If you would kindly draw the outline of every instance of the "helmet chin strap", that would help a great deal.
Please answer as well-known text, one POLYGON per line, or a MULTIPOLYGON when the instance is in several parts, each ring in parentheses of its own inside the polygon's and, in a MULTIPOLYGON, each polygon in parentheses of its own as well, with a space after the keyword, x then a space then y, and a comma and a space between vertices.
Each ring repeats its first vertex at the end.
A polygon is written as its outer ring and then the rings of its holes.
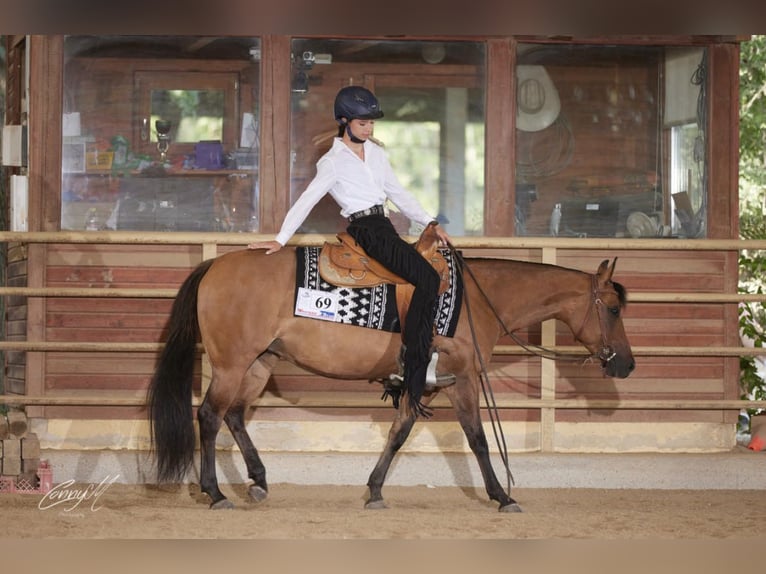
POLYGON ((354 135, 351 129, 349 124, 345 124, 345 129, 347 130, 349 137, 353 143, 362 144, 367 140, 365 140, 360 139, 354 135))
POLYGON ((355 143, 363 143, 368 140, 362 140, 355 136, 351 130, 351 126, 346 120, 346 118, 343 118, 343 122, 340 125, 348 132, 348 136, 351 141, 355 143))

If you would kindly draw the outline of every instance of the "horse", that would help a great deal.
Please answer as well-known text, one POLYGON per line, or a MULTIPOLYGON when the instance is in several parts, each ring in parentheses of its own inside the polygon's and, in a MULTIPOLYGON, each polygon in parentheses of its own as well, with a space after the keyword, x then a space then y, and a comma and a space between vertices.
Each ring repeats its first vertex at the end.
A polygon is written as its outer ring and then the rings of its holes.
MULTIPOLYGON (((195 443, 192 404, 192 381, 198 340, 202 342, 212 368, 211 381, 197 412, 200 442, 200 490, 209 496, 211 510, 234 507, 220 490, 215 468, 215 440, 223 422, 227 425, 245 461, 249 480, 248 495, 255 503, 268 496, 265 467, 245 427, 245 413, 262 392, 277 361, 286 360, 310 372, 335 379, 385 381, 398 369, 401 334, 295 316, 296 247, 287 246, 269 256, 262 250, 235 250, 201 262, 180 286, 168 319, 167 338, 148 389, 147 402, 158 482, 181 482, 194 463, 195 443)), ((491 258, 464 258, 460 256, 463 282, 462 306, 454 336, 434 336, 439 372, 454 375, 454 385, 430 387, 422 402, 426 407, 440 391, 448 396, 480 469, 489 499, 498 503, 501 512, 521 512, 521 507, 500 484, 490 462, 488 443, 482 425, 479 400, 482 371, 500 337, 551 318, 564 322, 608 377, 627 378, 636 366, 621 317, 627 300, 625 287, 611 279, 616 261, 604 260, 594 274, 550 264, 491 258)), ((391 463, 418 418, 405 392, 396 403, 396 412, 384 449, 369 477, 366 509, 386 508, 381 490, 391 463)))

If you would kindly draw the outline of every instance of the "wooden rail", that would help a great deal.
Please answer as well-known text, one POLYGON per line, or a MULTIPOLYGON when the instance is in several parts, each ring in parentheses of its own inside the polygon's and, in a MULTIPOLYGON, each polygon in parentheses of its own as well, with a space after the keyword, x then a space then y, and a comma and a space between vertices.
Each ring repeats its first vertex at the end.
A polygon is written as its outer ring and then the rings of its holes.
MULTIPOLYGON (((52 287, 20 287, 0 287, 0 296, 18 295, 33 297, 70 297, 74 298, 85 297, 128 298, 174 298, 177 293, 177 289, 115 288, 74 288, 52 287)), ((695 303, 728 303, 751 302, 766 302, 766 294, 718 293, 676 292, 642 292, 630 294, 630 302, 672 302, 695 303)))
MULTIPOLYGON (((0 341, 0 350, 44 352, 49 351, 98 352, 156 352, 161 350, 165 344, 158 342, 77 342, 55 341, 0 341)), ((714 357, 755 356, 766 355, 766 348, 707 346, 700 347, 682 346, 640 346, 631 348, 634 356, 695 356, 714 357)), ((493 350, 494 355, 533 355, 533 352, 516 345, 498 345, 493 350)), ((587 356, 581 346, 560 346, 553 345, 545 348, 561 355, 576 357, 581 355, 584 359, 587 356)), ((204 351, 202 344, 197 344, 197 351, 204 351)))
MULTIPOLYGON (((499 409, 571 409, 594 410, 604 409, 649 410, 738 410, 745 408, 760 408, 764 404, 760 401, 728 400, 690 400, 668 399, 643 400, 601 399, 530 399, 499 393, 494 398, 499 409)), ((266 393, 253 403, 252 407, 287 408, 295 407, 304 408, 379 408, 389 403, 382 403, 378 395, 369 393, 352 393, 334 394, 323 392, 308 392, 304 393, 283 393, 278 396, 266 393)), ((146 404, 146 395, 120 396, 103 396, 96 393, 68 394, 48 395, 44 397, 35 397, 8 394, 0 396, 0 404, 18 405, 91 406, 111 406, 140 407, 146 404)), ((429 406, 436 408, 451 408, 449 400, 441 394, 429 406)), ((201 398, 193 397, 192 404, 198 407, 201 403, 201 398)))
MULTIPOLYGON (((550 249, 607 250, 642 250, 721 251, 766 250, 766 240, 681 239, 583 238, 543 237, 460 237, 452 239, 454 246, 459 249, 550 249)), ((250 233, 184 232, 78 231, 44 232, 5 232, 0 232, 0 242, 39 243, 112 244, 219 245, 242 246, 252 241, 273 239, 273 235, 250 233)), ((325 241, 335 241, 334 235, 320 234, 295 235, 289 244, 294 245, 320 245, 325 241)))

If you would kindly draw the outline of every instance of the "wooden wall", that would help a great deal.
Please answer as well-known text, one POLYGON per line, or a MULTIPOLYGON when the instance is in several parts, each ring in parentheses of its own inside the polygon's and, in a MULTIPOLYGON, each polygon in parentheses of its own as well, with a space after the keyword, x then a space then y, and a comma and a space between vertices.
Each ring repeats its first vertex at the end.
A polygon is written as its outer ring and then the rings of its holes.
MULTIPOLYGON (((659 75, 658 62, 653 65, 629 66, 621 62, 613 62, 608 65, 545 66, 562 100, 560 120, 550 130, 517 133, 517 154, 521 162, 530 161, 529 177, 520 176, 520 180, 535 183, 537 187, 537 200, 531 204, 527 225, 527 235, 547 235, 550 215, 555 203, 570 200, 597 202, 604 199, 620 202, 621 219, 618 232, 625 233, 625 217, 633 210, 653 212, 654 186, 663 184, 654 176, 662 160, 659 139, 661 131, 659 103, 662 98, 656 79, 659 75), (541 162, 547 155, 556 159, 540 165, 542 175, 534 174, 535 162, 541 162), (635 92, 635 98, 628 97, 631 85, 635 92)), ((657 207, 663 208, 661 199, 657 207)))

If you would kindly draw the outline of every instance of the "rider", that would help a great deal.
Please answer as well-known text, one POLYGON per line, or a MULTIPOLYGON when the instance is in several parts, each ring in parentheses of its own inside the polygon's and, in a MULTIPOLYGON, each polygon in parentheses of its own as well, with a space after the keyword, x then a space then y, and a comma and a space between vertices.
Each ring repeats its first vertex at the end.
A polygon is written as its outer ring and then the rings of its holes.
POLYGON ((347 231, 368 254, 392 272, 405 279, 415 287, 406 317, 403 336, 404 350, 404 385, 416 415, 429 415, 420 402, 425 386, 433 336, 433 327, 440 280, 438 273, 415 248, 400 237, 388 217, 384 204, 388 198, 408 218, 425 226, 432 225, 442 245, 449 245, 450 237, 439 224, 399 182, 382 147, 371 141, 375 120, 384 116, 376 96, 366 88, 352 85, 343 88, 337 93, 334 106, 335 119, 339 126, 338 136, 334 138, 331 149, 318 160, 316 175, 290 209, 275 240, 248 244, 249 249, 266 248, 269 255, 284 246, 308 216, 311 210, 324 195, 329 193, 341 208, 341 214, 349 220, 347 231))

